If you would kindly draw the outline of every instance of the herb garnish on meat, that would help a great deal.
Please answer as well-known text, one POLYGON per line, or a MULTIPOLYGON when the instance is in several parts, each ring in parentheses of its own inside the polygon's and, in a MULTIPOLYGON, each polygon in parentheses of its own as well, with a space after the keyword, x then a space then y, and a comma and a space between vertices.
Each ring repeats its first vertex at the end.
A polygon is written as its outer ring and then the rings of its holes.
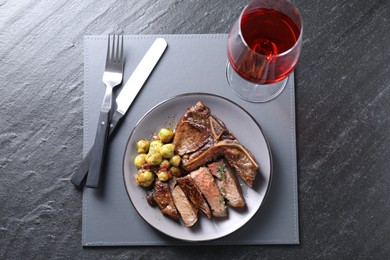
POLYGON ((218 166, 217 169, 218 173, 220 174, 222 182, 223 181, 225 181, 225 177, 226 179, 225 174, 226 170, 224 165, 220 165, 222 166, 218 166))

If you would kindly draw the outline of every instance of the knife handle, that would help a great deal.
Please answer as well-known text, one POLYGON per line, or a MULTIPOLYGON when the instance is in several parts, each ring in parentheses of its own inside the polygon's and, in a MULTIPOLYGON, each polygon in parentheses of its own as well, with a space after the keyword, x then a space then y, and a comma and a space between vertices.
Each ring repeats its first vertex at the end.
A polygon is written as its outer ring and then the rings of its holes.
POLYGON ((110 111, 104 112, 102 111, 100 114, 93 150, 93 156, 89 168, 88 172, 89 172, 86 184, 87 187, 97 189, 99 188, 100 182, 101 177, 104 164, 104 158, 108 131, 109 125, 108 123, 110 111))
POLYGON ((82 162, 80 163, 78 167, 74 173, 71 178, 71 182, 75 185, 77 189, 82 190, 83 186, 84 187, 89 168, 92 158, 94 147, 94 145, 89 151, 85 157, 84 157, 82 162))
MULTIPOLYGON (((94 144, 90 150, 89 150, 87 154, 83 159, 74 173, 71 178, 71 181, 75 186, 78 190, 82 190, 85 184, 88 173, 89 167, 92 160, 93 151, 94 149, 94 144)), ((110 127, 108 135, 108 139, 112 135, 113 135, 114 131, 117 126, 123 115, 117 111, 116 110, 110 122, 110 127)))

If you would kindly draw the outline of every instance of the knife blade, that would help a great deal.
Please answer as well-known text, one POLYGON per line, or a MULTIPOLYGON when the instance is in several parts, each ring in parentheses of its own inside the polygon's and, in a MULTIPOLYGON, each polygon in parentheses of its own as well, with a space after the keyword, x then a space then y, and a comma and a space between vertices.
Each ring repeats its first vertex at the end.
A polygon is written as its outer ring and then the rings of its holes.
MULTIPOLYGON (((113 135, 114 131, 121 119, 126 113, 134 100, 158 62, 165 51, 167 44, 166 40, 162 38, 157 38, 153 43, 136 68, 120 92, 116 99, 117 108, 116 109, 110 120, 109 138, 113 135)), ((87 154, 72 176, 71 181, 77 188, 81 190, 85 183, 93 153, 93 146, 87 154)))

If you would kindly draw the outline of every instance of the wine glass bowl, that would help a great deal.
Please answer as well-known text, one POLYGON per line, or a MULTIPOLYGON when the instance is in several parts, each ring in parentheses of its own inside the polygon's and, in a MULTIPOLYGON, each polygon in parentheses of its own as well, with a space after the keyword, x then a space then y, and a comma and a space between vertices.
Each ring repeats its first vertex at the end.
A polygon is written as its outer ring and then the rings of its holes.
POLYGON ((254 0, 244 8, 239 18, 235 23, 229 33, 228 38, 227 51, 229 62, 227 66, 227 76, 229 83, 237 94, 241 97, 249 101, 256 102, 266 102, 276 97, 283 89, 286 84, 288 77, 293 71, 297 64, 301 52, 302 38, 302 20, 298 10, 292 3, 286 0, 254 0))

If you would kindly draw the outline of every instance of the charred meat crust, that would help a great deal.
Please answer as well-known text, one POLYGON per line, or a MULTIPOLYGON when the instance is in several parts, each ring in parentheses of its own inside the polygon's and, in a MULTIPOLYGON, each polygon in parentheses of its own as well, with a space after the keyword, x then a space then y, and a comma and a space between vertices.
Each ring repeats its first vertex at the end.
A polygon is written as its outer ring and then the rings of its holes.
POLYGON ((190 154, 197 151, 208 144, 208 143, 213 142, 213 138, 208 131, 208 129, 203 126, 194 123, 186 122, 182 122, 179 127, 175 132, 175 137, 173 143, 175 147, 178 154, 182 156, 186 154, 190 154), (188 141, 188 137, 191 137, 191 142, 188 141))
POLYGON ((146 198, 149 205, 153 207, 156 206, 156 203, 154 199, 154 190, 149 190, 148 189, 146 198))
POLYGON ((179 178, 176 179, 177 183, 178 184, 185 194, 195 206, 196 207, 200 210, 210 219, 211 217, 211 213, 210 209, 201 192, 197 186, 195 184, 192 178, 188 175, 187 176, 179 178))
POLYGON ((187 112, 183 115, 179 121, 175 131, 175 137, 173 143, 175 147, 178 154, 182 156, 186 154, 192 153, 198 150, 211 140, 213 140, 212 135, 210 131, 210 125, 209 121, 210 111, 202 102, 198 102, 195 106, 188 108, 187 112), (189 141, 189 136, 191 137, 189 141))
POLYGON ((153 199, 156 203, 160 209, 163 214, 168 216, 178 221, 179 217, 179 216, 172 198, 171 194, 170 189, 167 183, 157 180, 155 183, 153 194, 153 199))
POLYGON ((244 182, 250 187, 252 187, 257 171, 259 167, 255 161, 254 161, 253 157, 249 151, 245 149, 242 145, 232 144, 230 145, 226 145, 224 151, 224 157, 227 161, 234 169, 244 182))

